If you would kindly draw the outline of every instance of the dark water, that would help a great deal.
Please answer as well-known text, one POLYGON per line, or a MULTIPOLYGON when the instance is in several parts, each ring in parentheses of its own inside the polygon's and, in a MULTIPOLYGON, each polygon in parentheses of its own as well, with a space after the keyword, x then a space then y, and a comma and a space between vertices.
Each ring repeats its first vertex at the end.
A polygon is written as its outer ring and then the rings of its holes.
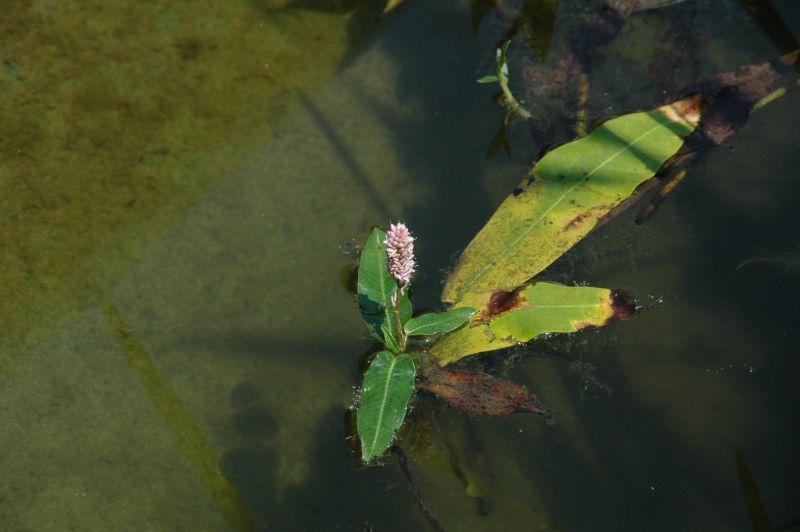
MULTIPOLYGON (((430 526, 394 457, 383 467, 363 468, 347 444, 345 414, 360 379, 358 361, 370 346, 356 307, 338 277, 371 225, 403 219, 418 236, 415 306, 435 307, 447 267, 529 168, 543 141, 536 135, 558 121, 558 105, 520 92, 537 117, 532 125, 511 123, 512 156, 483 157, 503 115, 490 98, 495 89, 474 83, 491 66, 502 23, 489 13, 474 33, 469 1, 409 1, 383 18, 381 2, 249 0, 212 3, 115 0, 111 2, 9 2, 0 24, 0 325, 0 530, 230 530, 254 524, 268 530, 410 530, 430 526)), ((748 530, 757 497, 774 528, 800 517, 798 306, 800 295, 798 91, 791 91, 754 114, 731 144, 704 155, 649 223, 636 227, 632 210, 591 235, 545 273, 550 279, 627 289, 649 310, 606 329, 535 342, 525 349, 464 362, 525 384, 556 413, 552 426, 538 417, 478 418, 423 397, 416 399, 405 446, 417 491, 429 513, 448 530, 748 530), (743 484, 743 463, 753 480, 743 484)), ((654 106, 677 89, 713 73, 775 58, 800 31, 800 11, 793 1, 775 1, 778 19, 753 18, 751 2, 693 0, 630 17, 593 76, 589 108, 595 118, 654 106)), ((597 2, 561 2, 546 64, 556 64, 581 16, 597 2)), ((535 63, 520 37, 512 46, 512 77, 535 63)))

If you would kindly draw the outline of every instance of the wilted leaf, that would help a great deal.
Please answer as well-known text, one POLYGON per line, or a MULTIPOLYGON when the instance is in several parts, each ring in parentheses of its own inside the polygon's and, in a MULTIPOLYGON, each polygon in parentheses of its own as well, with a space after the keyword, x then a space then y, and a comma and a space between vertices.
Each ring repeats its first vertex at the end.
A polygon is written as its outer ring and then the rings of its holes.
POLYGON ((770 62, 742 66, 734 71, 718 73, 682 91, 682 93, 703 93, 705 101, 703 107, 701 124, 688 138, 680 150, 662 167, 662 173, 666 174, 680 165, 681 169, 663 183, 658 192, 636 217, 636 223, 642 223, 651 217, 660 204, 685 175, 685 168, 692 160, 704 152, 722 145, 734 137, 737 131, 746 124, 752 111, 785 93, 787 89, 799 85, 793 67, 797 62, 800 51, 796 50, 770 62))
POLYGON ((382 455, 391 443, 395 433, 405 418, 408 401, 414 388, 415 370, 412 357, 407 354, 396 356, 387 351, 380 351, 376 356, 365 374, 361 394, 361 401, 357 416, 357 426, 362 448, 362 460, 366 462, 382 455))
POLYGON ((699 120, 699 97, 691 97, 650 111, 625 115, 606 122, 589 135, 551 151, 535 165, 531 173, 500 206, 494 215, 464 251, 446 284, 442 297, 443 301, 463 303, 474 297, 500 290, 511 291, 541 271, 591 231, 602 217, 631 194, 641 184, 653 176, 661 165, 680 148, 684 137, 693 131, 699 120))
POLYGON ((420 335, 427 336, 449 332, 455 330, 469 320, 469 319, 475 312, 475 308, 465 307, 452 309, 442 313, 428 313, 409 320, 405 325, 405 332, 409 335, 420 335))
POLYGON ((538 401, 535 396, 524 387, 503 379, 493 377, 487 374, 478 372, 462 372, 439 370, 426 374, 418 383, 418 387, 433 393, 453 406, 478 414, 487 415, 506 415, 531 412, 543 415, 549 415, 548 411, 538 401))
POLYGON ((627 318, 635 309, 623 296, 608 289, 580 286, 571 287, 545 282, 534 282, 521 290, 508 292, 498 291, 477 297, 472 300, 481 310, 473 318, 469 325, 444 337, 432 347, 431 352, 440 365, 445 365, 471 354, 509 347, 532 339, 544 333, 567 333, 590 327, 599 327, 614 321, 627 318))
POLYGON ((797 62, 800 51, 796 51, 769 62, 742 66, 733 71, 718 73, 684 90, 702 93, 711 100, 703 109, 703 119, 699 129, 689 138, 682 152, 688 151, 694 154, 719 146, 731 139, 739 128, 746 123, 753 108, 762 99, 778 88, 788 86, 794 86, 797 78, 793 71, 793 65, 797 62), (791 76, 784 75, 792 72, 791 76))
POLYGON ((359 304, 363 318, 374 337, 380 341, 385 341, 382 329, 385 328, 396 337, 397 327, 391 308, 391 299, 397 288, 397 284, 388 271, 386 254, 384 244, 385 232, 379 228, 375 228, 370 235, 362 251, 359 264, 357 288, 359 304))

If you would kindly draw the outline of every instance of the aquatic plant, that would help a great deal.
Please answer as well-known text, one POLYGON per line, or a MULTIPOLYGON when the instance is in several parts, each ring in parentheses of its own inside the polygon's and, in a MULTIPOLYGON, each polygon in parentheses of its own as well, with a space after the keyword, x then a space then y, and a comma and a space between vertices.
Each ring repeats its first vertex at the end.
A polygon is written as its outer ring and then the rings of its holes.
MULTIPOLYGON (((636 308, 621 291, 587 286, 566 286, 536 279, 537 275, 587 235, 624 210, 646 191, 661 186, 635 220, 643 223, 685 175, 687 165, 699 155, 730 140, 753 112, 793 86, 784 74, 790 71, 800 52, 793 52, 773 61, 717 74, 682 91, 681 95, 654 109, 618 116, 543 156, 464 250, 445 283, 441 300, 448 310, 414 317, 408 289, 416 264, 414 238, 403 223, 392 224, 388 232, 375 227, 363 249, 358 272, 358 300, 362 315, 373 337, 387 348, 376 353, 364 376, 357 415, 357 426, 364 463, 378 458, 388 449, 404 419, 414 388, 426 390, 454 406, 481 414, 504 415, 520 412, 549 413, 526 388, 482 373, 455 371, 443 368, 468 356, 520 345, 547 334, 570 333, 628 318, 636 308), (408 343, 408 336, 430 336, 430 342, 408 343)), ((496 72, 477 81, 500 84, 506 109, 505 125, 510 113, 530 118, 508 89, 507 39, 496 51, 496 72)), ((623 16, 630 15, 633 6, 617 3, 615 25, 607 25, 608 12, 590 14, 583 25, 603 29, 608 40, 613 37, 623 16)), ((588 79, 583 65, 592 62, 585 49, 576 46, 568 63, 582 82, 588 79)))
POLYGON ((453 304, 448 311, 414 316, 407 290, 416 264, 413 252, 413 238, 404 223, 391 225, 388 233, 375 227, 362 250, 358 274, 358 299, 363 318, 374 338, 388 348, 377 353, 364 376, 356 424, 362 445, 362 458, 366 463, 384 454, 403 420, 417 379, 428 390, 455 405, 483 413, 506 414, 521 411, 547 413, 530 392, 510 383, 498 383, 486 375, 466 375, 429 368, 450 364, 472 354, 518 345, 547 333, 565 333, 604 325, 629 316, 635 309, 619 291, 585 286, 565 286, 531 279, 585 236, 674 155, 699 123, 699 97, 692 96, 647 112, 628 114, 606 122, 590 135, 552 151, 539 161, 464 251, 444 287, 442 302, 453 304), (431 336, 435 341, 430 349, 408 353, 407 336, 431 336))
POLYGON ((509 72, 507 58, 507 52, 510 44, 510 40, 505 40, 496 50, 496 73, 483 76, 476 81, 479 83, 490 83, 497 82, 501 89, 504 103, 508 110, 506 117, 506 121, 508 118, 508 113, 515 113, 525 120, 531 118, 530 112, 522 106, 514 96, 510 89, 508 80, 509 72))
POLYGON ((416 369, 412 354, 406 353, 407 336, 430 336, 448 332, 464 324, 474 314, 474 309, 462 307, 440 313, 429 313, 413 318, 408 289, 415 266, 413 239, 405 224, 399 223, 391 226, 388 233, 379 228, 373 229, 362 251, 359 265, 357 289, 359 304, 364 320, 373 336, 387 348, 377 353, 365 375, 361 390, 360 405, 357 416, 357 426, 362 446, 362 460, 369 461, 381 455, 390 444, 405 415, 408 401, 413 391, 416 369))

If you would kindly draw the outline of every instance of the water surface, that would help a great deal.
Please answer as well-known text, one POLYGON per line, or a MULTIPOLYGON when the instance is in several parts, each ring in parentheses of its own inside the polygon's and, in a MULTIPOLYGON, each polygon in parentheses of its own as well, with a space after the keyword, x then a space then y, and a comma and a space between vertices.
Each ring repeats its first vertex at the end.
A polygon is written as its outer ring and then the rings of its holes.
MULTIPOLYGON (((0 185, 1 189, 0 378, 0 528, 7 530, 230 530, 249 526, 272 530, 408 530, 430 526, 394 458, 383 467, 364 468, 346 442, 345 414, 360 380, 359 360, 371 345, 352 298, 338 280, 372 225, 404 219, 419 237, 415 306, 435 308, 446 269, 529 167, 542 145, 535 137, 554 111, 553 102, 527 101, 540 121, 511 125, 512 156, 483 157, 503 114, 490 98, 494 89, 474 83, 492 63, 501 23, 489 13, 474 33, 469 1, 408 2, 386 17, 379 2, 232 1, 213 4, 190 2, 12 2, 0 24, 0 185)), ((527 385, 557 416, 552 426, 536 416, 479 419, 422 396, 415 401, 412 434, 404 442, 415 484, 428 510, 448 530, 749 530, 750 523, 735 458, 740 451, 775 527, 799 517, 797 311, 798 283, 798 91, 791 92, 755 114, 730 145, 705 155, 649 223, 636 227, 629 212, 592 235, 546 272, 548 279, 627 289, 650 308, 627 322, 464 362, 527 385)), ((715 72, 773 58, 783 51, 773 28, 760 26, 737 1, 696 0, 631 17, 593 78, 592 112, 603 117, 658 104, 667 93, 715 72)), ((562 1, 547 62, 554 65, 581 13, 598 3, 562 1)), ((793 2, 775 2, 786 25, 798 36, 800 14, 793 2)), ((511 61, 530 66, 522 38, 511 61)))

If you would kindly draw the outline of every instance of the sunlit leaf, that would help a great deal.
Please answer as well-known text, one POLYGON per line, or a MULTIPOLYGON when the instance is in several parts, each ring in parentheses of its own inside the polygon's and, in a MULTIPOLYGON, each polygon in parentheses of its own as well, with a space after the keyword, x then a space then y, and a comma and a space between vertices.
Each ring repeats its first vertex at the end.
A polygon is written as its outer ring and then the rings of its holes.
POLYGON ((382 455, 392 442, 395 433, 405 418, 408 401, 414 388, 415 370, 412 357, 407 354, 396 356, 387 351, 380 351, 376 356, 365 374, 361 394, 361 401, 357 416, 357 427, 362 449, 362 460, 368 462, 382 455))
POLYGON ((391 308, 391 298, 397 290, 397 284, 388 271, 387 260, 384 243, 385 233, 381 228, 375 228, 370 235, 362 251, 359 264, 357 288, 359 304, 363 318, 373 336, 380 341, 384 341, 382 327, 386 327, 389 332, 396 337, 397 327, 395 318, 391 308))
POLYGON ((443 370, 427 372, 418 384, 419 388, 429 391, 453 406, 474 413, 484 415, 506 415, 529 412, 548 416, 549 412, 539 402, 535 396, 524 387, 504 379, 496 378, 482 372, 462 372, 443 370))
POLYGON ((422 335, 426 336, 447 333, 456 329, 468 321, 471 316, 475 313, 475 308, 462 307, 449 310, 442 313, 428 313, 409 320, 405 325, 405 332, 409 335, 422 335))
POLYGON ((431 352, 440 365, 448 364, 471 354, 505 348, 525 342, 545 333, 570 333, 589 327, 599 327, 620 319, 627 318, 635 309, 622 295, 608 289, 582 286, 567 286, 545 282, 535 282, 518 291, 508 292, 501 291, 475 296, 472 300, 481 310, 473 318, 469 325, 442 338, 432 347, 431 352))
POLYGON ((550 152, 536 164, 531 173, 500 206, 494 215, 464 251, 446 283, 442 301, 466 304, 468 299, 499 290, 512 290, 541 271, 591 231, 602 217, 633 193, 638 186, 653 176, 661 165, 680 148, 686 135, 693 131, 699 120, 700 97, 691 97, 651 111, 625 115, 606 122, 588 136, 562 146, 550 152))

